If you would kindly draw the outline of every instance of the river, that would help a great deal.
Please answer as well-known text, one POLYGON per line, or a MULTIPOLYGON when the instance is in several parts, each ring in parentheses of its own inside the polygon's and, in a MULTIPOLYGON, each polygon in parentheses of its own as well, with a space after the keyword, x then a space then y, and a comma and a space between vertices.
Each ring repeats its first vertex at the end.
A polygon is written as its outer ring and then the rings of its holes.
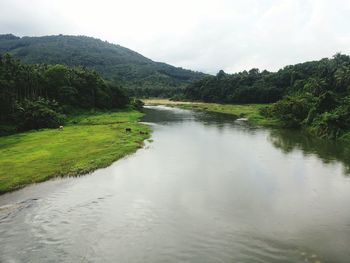
POLYGON ((231 262, 329 262, 350 263, 350 148, 344 144, 322 140, 294 131, 272 130, 252 127, 227 115, 216 114, 156 106, 145 108, 146 114, 143 120, 153 127, 152 140, 134 154, 116 162, 108 168, 98 170, 86 176, 70 178, 60 178, 27 187, 21 190, 0 196, 0 262, 231 262))

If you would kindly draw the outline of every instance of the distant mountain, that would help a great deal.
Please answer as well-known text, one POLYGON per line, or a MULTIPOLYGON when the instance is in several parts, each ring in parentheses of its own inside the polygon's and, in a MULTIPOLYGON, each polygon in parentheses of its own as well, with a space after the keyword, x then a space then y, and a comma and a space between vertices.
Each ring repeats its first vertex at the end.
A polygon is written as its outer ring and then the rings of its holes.
POLYGON ((91 37, 81 36, 69 36, 65 35, 34 37, 18 37, 10 34, 0 35, 0 53, 9 53, 18 58, 25 63, 34 64, 38 63, 53 64, 65 64, 69 66, 83 66, 93 68, 97 71, 102 74, 105 79, 117 82, 129 88, 163 88, 180 87, 203 78, 205 74, 172 66, 167 64, 153 61, 130 49, 91 37))

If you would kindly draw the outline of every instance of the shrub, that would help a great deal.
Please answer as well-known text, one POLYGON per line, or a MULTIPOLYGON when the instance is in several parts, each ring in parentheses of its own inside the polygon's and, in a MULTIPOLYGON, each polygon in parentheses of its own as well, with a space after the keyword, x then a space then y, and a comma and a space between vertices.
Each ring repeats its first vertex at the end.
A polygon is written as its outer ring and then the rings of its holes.
POLYGON ((310 111, 314 104, 312 97, 306 96, 288 96, 283 99, 275 103, 268 112, 270 114, 281 121, 282 124, 286 127, 294 128, 302 125, 307 118, 310 111))
POLYGON ((340 106, 339 106, 333 110, 325 112, 317 116, 314 120, 311 125, 311 130, 321 137, 332 138, 337 138, 341 136, 345 131, 350 129, 350 98, 347 97, 343 99, 343 101, 340 106))
POLYGON ((16 105, 15 117, 16 123, 18 126, 19 130, 25 130, 45 128, 56 128, 63 124, 65 119, 64 115, 58 112, 59 108, 57 102, 48 100, 46 99, 40 98, 34 101, 26 100, 16 105))
POLYGON ((137 99, 132 99, 131 102, 131 106, 137 110, 141 110, 143 108, 144 104, 141 100, 137 99))

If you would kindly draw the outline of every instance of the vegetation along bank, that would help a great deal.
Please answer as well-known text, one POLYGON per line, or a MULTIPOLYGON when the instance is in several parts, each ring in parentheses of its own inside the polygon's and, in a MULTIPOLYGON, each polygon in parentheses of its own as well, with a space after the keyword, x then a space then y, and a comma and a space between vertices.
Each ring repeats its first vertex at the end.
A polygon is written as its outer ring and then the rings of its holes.
POLYGON ((137 122, 143 113, 136 111, 142 107, 142 103, 127 96, 122 87, 105 82, 95 71, 81 67, 73 68, 63 65, 46 65, 42 64, 26 65, 8 55, 2 55, 0 59, 0 134, 4 135, 0 137, 0 193, 18 189, 28 184, 42 181, 60 175, 75 175, 87 173, 101 167, 109 166, 113 161, 133 152, 141 146, 150 133, 149 127, 137 122))
MULTIPOLYGON (((303 129, 322 138, 350 140, 350 57, 339 53, 330 58, 325 58, 318 61, 312 61, 284 67, 276 72, 262 71, 254 69, 233 74, 227 74, 222 70, 215 76, 208 76, 189 85, 181 94, 177 94, 173 99, 225 104, 250 104, 273 103, 267 107, 253 106, 247 106, 248 109, 258 110, 259 118, 274 120, 279 126, 288 128, 303 129)), ((234 112, 229 106, 220 106, 216 104, 209 104, 205 106, 196 104, 195 107, 206 107, 215 111, 234 112)), ((193 107, 189 105, 185 107, 193 107)))

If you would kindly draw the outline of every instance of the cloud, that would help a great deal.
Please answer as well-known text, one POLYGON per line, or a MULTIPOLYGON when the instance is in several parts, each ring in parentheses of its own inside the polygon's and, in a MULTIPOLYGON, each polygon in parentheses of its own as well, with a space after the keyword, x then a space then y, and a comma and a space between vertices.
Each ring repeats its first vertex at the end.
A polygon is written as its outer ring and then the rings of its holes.
POLYGON ((286 65, 331 56, 337 52, 350 53, 350 31, 346 29, 350 19, 350 2, 346 0, 200 0, 179 0, 175 1, 159 0, 131 0, 127 1, 117 0, 74 0, 34 0, 30 1, 20 0, 1 0, 0 5, 2 12, 0 19, 0 32, 22 35, 75 34, 92 36, 128 47, 156 61, 161 61, 191 69, 214 73, 221 69, 231 73, 254 67, 262 69, 276 70, 286 65))

